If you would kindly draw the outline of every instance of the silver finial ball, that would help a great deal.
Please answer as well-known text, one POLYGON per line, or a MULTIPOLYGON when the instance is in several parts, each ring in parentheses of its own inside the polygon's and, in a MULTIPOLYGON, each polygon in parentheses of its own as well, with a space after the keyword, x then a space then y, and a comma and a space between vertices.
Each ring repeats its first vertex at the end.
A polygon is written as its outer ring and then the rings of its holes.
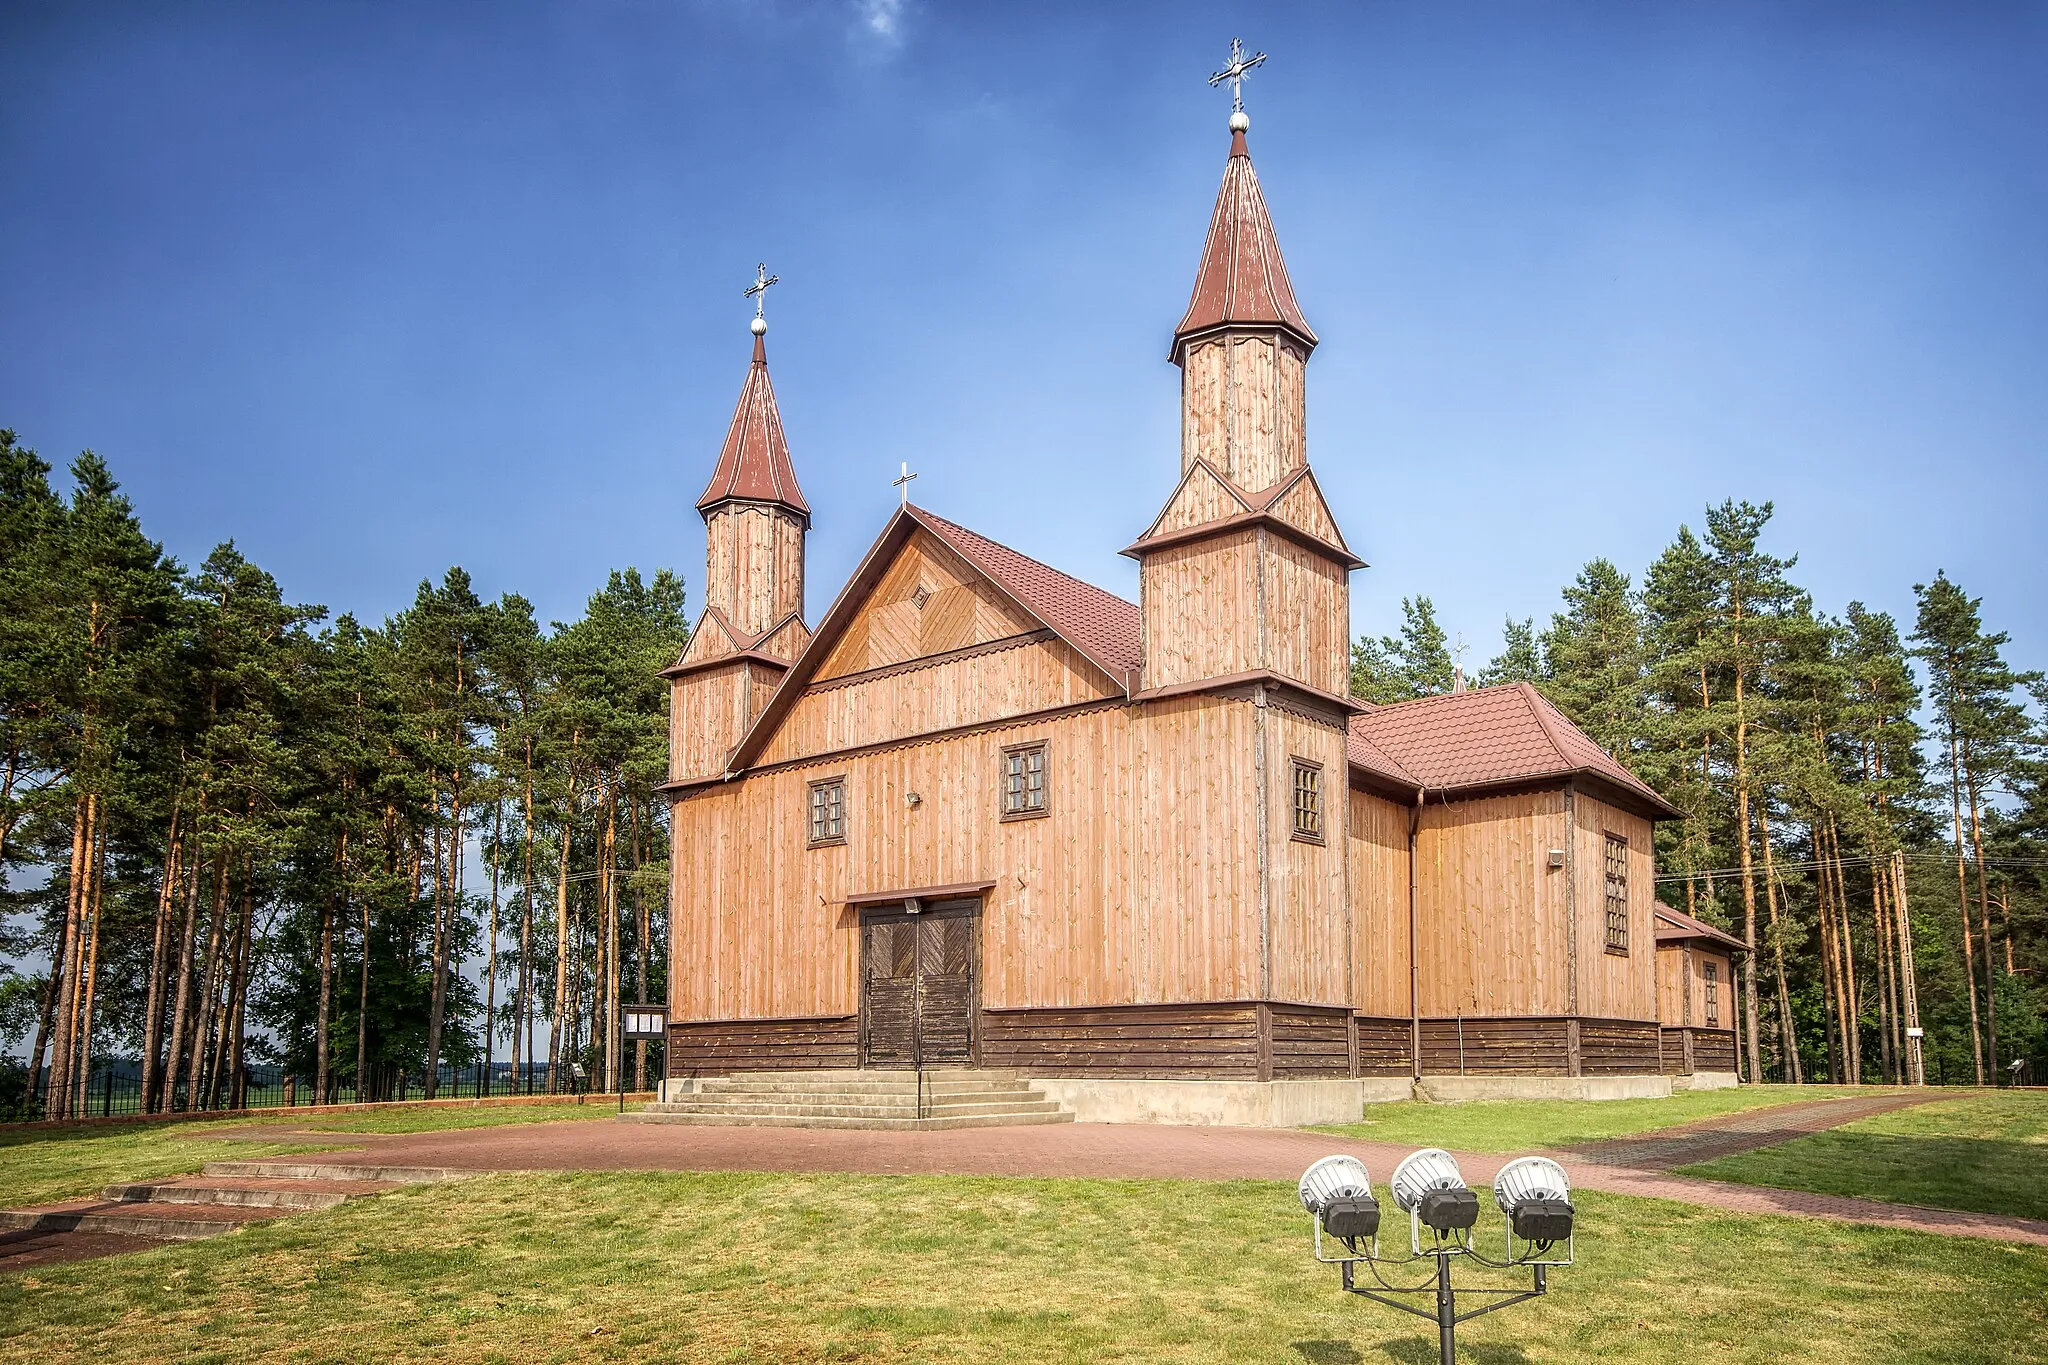
POLYGON ((1250 120, 1248 114, 1241 110, 1231 113, 1228 126, 1231 132, 1236 133, 1247 132, 1250 126, 1250 120))
POLYGON ((768 328, 764 317, 757 316, 751 321, 750 329, 755 336, 764 336, 768 328))

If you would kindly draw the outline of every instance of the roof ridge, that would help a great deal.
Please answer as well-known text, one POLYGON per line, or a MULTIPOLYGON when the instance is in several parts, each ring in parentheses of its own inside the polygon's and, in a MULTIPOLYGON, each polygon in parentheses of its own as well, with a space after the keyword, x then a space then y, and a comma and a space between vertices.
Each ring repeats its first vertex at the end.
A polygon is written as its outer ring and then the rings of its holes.
POLYGON ((1511 685, 1519 694, 1554 751, 1559 762, 1568 766, 1577 766, 1553 723, 1554 712, 1532 683, 1525 680, 1519 680, 1511 685))

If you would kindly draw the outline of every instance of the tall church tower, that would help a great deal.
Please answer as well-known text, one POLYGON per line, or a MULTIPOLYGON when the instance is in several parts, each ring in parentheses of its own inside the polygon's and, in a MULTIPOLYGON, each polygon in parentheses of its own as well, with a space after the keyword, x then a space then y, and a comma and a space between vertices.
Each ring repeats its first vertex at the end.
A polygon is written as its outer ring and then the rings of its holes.
POLYGON ((768 370, 765 349, 766 322, 759 301, 774 280, 763 268, 749 294, 757 299, 752 360, 711 481, 696 505, 707 527, 706 605, 680 661, 665 672, 672 680, 670 779, 679 781, 723 775, 725 760, 811 637, 803 618, 806 537, 811 515, 797 482, 768 370))
POLYGON ((1362 565, 1346 545, 1306 461, 1304 369, 1318 341, 1295 297, 1247 145, 1248 117, 1239 106, 1230 118, 1230 150, 1188 308, 1175 332, 1170 359, 1182 369, 1182 480, 1156 521, 1126 553, 1141 561, 1144 679, 1147 690, 1265 672, 1339 697, 1348 691, 1348 572, 1362 565))

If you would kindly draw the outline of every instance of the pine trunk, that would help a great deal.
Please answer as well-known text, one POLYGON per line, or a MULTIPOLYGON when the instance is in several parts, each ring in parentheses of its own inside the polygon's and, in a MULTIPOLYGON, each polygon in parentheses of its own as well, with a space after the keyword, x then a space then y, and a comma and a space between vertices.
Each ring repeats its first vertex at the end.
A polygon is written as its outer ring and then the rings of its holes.
POLYGON ((1972 927, 1970 917, 1962 812, 1961 780, 1962 766, 1957 738, 1951 729, 1950 742, 1953 832, 1958 882, 1958 906, 1962 935, 1975 1081, 1978 1086, 1984 1085, 1985 1065, 1977 989, 1972 927))
POLYGON ((1767 812, 1768 797, 1761 797, 1758 804, 1758 817, 1765 868, 1766 905, 1773 960, 1781 1046, 1784 1050, 1783 1064, 1793 1084, 1805 1084, 1804 1074, 1790 1002, 1784 965, 1783 930, 1780 922, 1773 847, 1767 812))
POLYGON ((164 872, 153 929, 150 966, 145 1001, 140 1083, 139 1112, 155 1112, 154 1098, 161 1077, 164 997, 168 985, 171 924, 177 901, 177 884, 181 875, 181 850, 179 820, 182 793, 174 800, 166 844, 164 872))

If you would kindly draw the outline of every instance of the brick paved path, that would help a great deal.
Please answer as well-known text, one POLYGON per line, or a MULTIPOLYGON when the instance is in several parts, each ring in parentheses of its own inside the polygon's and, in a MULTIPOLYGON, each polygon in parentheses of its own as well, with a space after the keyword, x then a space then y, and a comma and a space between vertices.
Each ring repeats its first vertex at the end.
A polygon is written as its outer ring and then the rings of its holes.
POLYGON ((1895 1094, 1814 1101, 1723 1115, 1648 1133, 1576 1145, 1565 1149, 1581 1161, 1606 1166, 1659 1171, 1775 1145, 1861 1119, 1953 1096, 1895 1094))
MULTIPOLYGON (((402 1135, 347 1136, 363 1153, 345 1160, 481 1171, 538 1170, 768 1171, 1122 1178, 1295 1179, 1312 1160, 1338 1150, 1358 1155, 1382 1182, 1409 1147, 1286 1130, 1085 1124, 924 1132, 821 1131, 809 1129, 663 1126, 599 1122, 566 1122, 402 1135)), ((2048 1222, 2003 1216, 1961 1213, 1688 1178, 1667 1173, 1673 1165, 1770 1144, 1922 1100, 1917 1097, 1883 1096, 1821 1101, 1709 1120, 1645 1137, 1615 1140, 1556 1153, 1579 1188, 1673 1200, 1737 1212, 1797 1215, 2048 1246, 2048 1222)), ((1458 1153, 1461 1169, 1473 1185, 1490 1184, 1507 1156, 1458 1153)), ((239 1130, 237 1136, 269 1139, 299 1130, 281 1126, 239 1130)))

